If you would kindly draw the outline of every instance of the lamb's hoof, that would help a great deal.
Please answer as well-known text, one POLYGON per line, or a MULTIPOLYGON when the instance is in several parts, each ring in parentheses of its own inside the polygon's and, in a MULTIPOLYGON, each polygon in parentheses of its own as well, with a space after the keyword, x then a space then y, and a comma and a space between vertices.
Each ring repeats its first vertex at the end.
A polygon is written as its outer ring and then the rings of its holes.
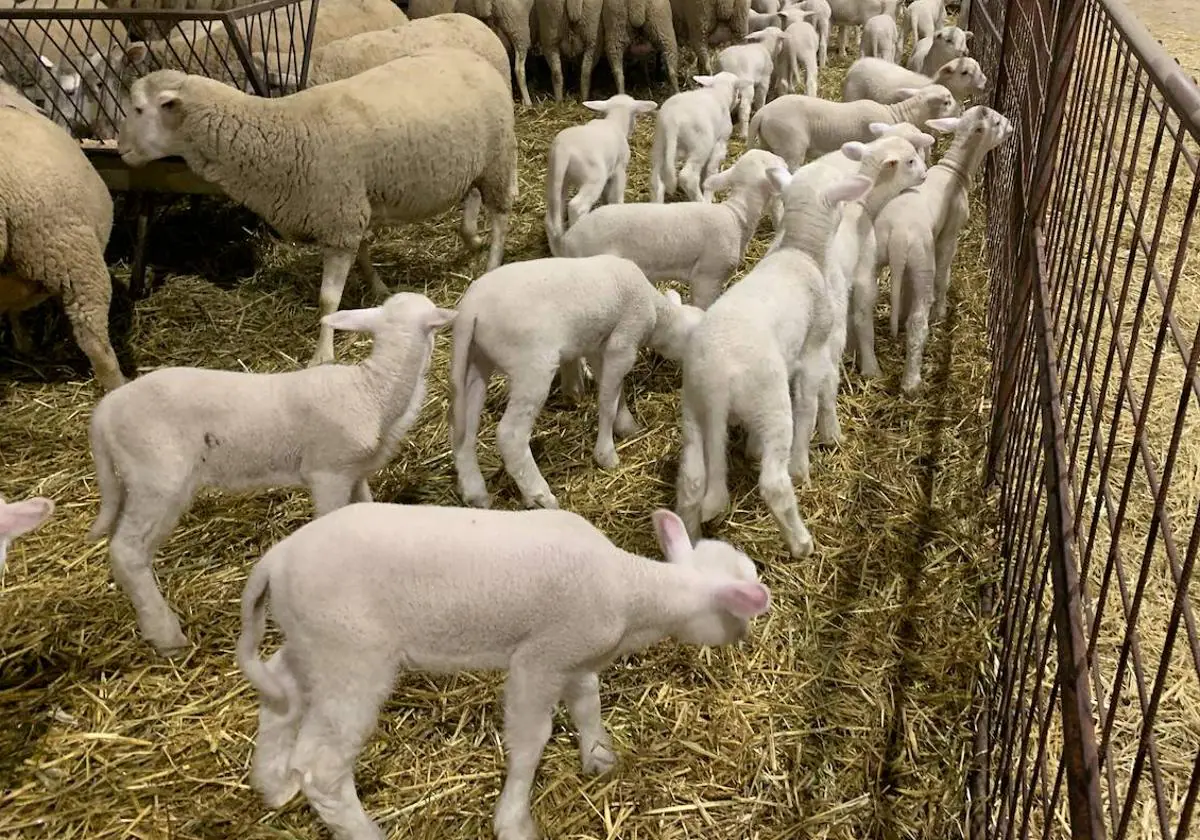
POLYGON ((274 785, 255 785, 259 790, 265 806, 271 810, 279 810, 288 804, 300 791, 301 787, 298 781, 289 781, 274 785))
POLYGON ((624 439, 636 435, 642 431, 642 426, 635 420, 631 417, 623 419, 619 418, 614 422, 614 432, 617 437, 624 439))
POLYGON ((608 736, 596 741, 582 755, 582 770, 585 775, 595 776, 602 775, 610 771, 616 765, 617 759, 608 736))
POLYGON ((602 468, 606 470, 611 470, 616 468, 619 463, 619 458, 614 448, 613 450, 596 450, 594 453, 594 458, 597 464, 602 468))
POLYGON ((727 491, 711 497, 706 497, 701 504, 701 522, 705 523, 710 522, 718 518, 727 511, 730 505, 730 499, 727 491))
POLYGON ((192 646, 185 637, 180 634, 179 638, 168 643, 153 643, 152 645, 157 655, 168 660, 178 660, 184 658, 190 651, 192 646))
POLYGON ((488 494, 479 495, 475 494, 464 494, 463 499, 469 507, 480 509, 489 509, 491 506, 491 500, 488 494))
POLYGON ((829 447, 836 447, 840 445, 842 438, 840 429, 834 429, 834 430, 822 432, 819 438, 819 442, 822 446, 829 447))
POLYGON ((808 462, 790 465, 789 474, 793 481, 799 483, 802 489, 809 489, 811 485, 810 467, 808 462))
POLYGON ((542 840, 542 835, 527 808, 524 813, 510 814, 502 814, 498 811, 495 817, 494 826, 494 835, 497 840, 542 840))
POLYGON ((914 377, 905 376, 902 380, 901 385, 901 391, 907 396, 912 396, 920 389, 922 382, 921 377, 918 375, 914 377))
POLYGON ((474 251, 482 250, 487 243, 483 237, 477 234, 467 236, 463 236, 462 239, 467 250, 474 251))
POLYGON ((555 496, 547 490, 525 498, 524 503, 527 508, 533 509, 537 508, 546 509, 559 509, 559 503, 555 496))
POLYGON ((805 538, 790 546, 790 550, 791 556, 795 559, 802 559, 811 556, 814 551, 814 544, 810 534, 805 538))
POLYGON ((860 368, 860 375, 865 378, 874 378, 881 375, 881 369, 876 361, 870 361, 872 362, 862 364, 860 368))
POLYGON ((335 360, 332 351, 323 352, 318 350, 307 363, 307 368, 312 368, 331 363, 335 360))

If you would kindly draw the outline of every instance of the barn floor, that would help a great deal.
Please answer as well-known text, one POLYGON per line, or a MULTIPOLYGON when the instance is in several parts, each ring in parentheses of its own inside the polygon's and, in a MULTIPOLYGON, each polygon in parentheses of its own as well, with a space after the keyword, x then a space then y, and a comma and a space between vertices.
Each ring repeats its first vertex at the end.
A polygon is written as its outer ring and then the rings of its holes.
MULTIPOLYGON (((876 314, 883 379, 867 383, 851 373, 841 395, 842 448, 817 454, 812 489, 798 490, 798 501, 819 546, 814 558, 791 561, 738 450, 730 463, 734 511, 714 531, 754 557, 777 600, 747 647, 700 651, 664 644, 611 669, 603 678, 602 699, 623 762, 608 780, 584 780, 570 731, 559 725, 539 772, 533 811, 552 838, 949 838, 961 836, 974 683, 987 654, 976 592, 992 569, 987 500, 979 488, 987 387, 982 209, 980 205, 958 255, 949 321, 934 328, 925 367, 926 389, 914 400, 898 396, 899 346, 886 337, 886 309, 876 314)), ((232 657, 241 588, 255 558, 311 515, 302 492, 203 496, 162 549, 157 568, 166 596, 180 613, 195 650, 180 663, 158 662, 136 635, 130 603, 111 581, 104 547, 83 542, 98 501, 87 443, 87 417, 99 394, 51 305, 42 325, 47 344, 36 360, 17 360, 0 345, 0 492, 11 499, 42 493, 59 501, 53 521, 13 546, 0 586, 0 838, 316 838, 328 836, 300 798, 280 812, 267 811, 246 784, 257 706, 232 657)), ((168 215, 158 230, 154 253, 167 279, 133 310, 130 343, 141 370, 176 364, 263 371, 293 369, 306 360, 315 342, 319 257, 256 233, 253 217, 212 202, 168 215)), ((496 675, 438 678, 403 676, 358 767, 357 782, 366 807, 395 838, 490 837, 490 813, 502 778, 496 675)), ((583 513, 625 548, 654 555, 648 515, 654 506, 671 506, 678 448, 676 367, 645 358, 626 382, 645 432, 619 446, 620 468, 606 473, 593 464, 594 402, 574 410, 553 395, 537 426, 534 453, 564 507, 583 513)), ((452 307, 485 258, 464 252, 454 232, 457 216, 381 236, 374 254, 383 279, 452 307)), ((457 504, 445 419, 448 340, 439 339, 426 412, 394 462, 372 482, 380 501, 457 504)), ((555 131, 589 117, 583 106, 544 104, 517 116, 522 145, 522 193, 506 254, 507 261, 545 256, 542 195, 546 148, 555 131)), ((495 385, 483 434, 483 468, 502 508, 520 504, 499 466, 492 436, 503 389, 495 385)), ((642 122, 635 139, 628 200, 645 200, 652 121, 642 122)), ((367 343, 340 336, 339 358, 364 356, 367 343)), ((369 302, 352 279, 343 306, 369 302)), ((841 87, 839 68, 822 80, 827 97, 841 87)), ((751 253, 760 256, 771 236, 765 222, 751 253)))

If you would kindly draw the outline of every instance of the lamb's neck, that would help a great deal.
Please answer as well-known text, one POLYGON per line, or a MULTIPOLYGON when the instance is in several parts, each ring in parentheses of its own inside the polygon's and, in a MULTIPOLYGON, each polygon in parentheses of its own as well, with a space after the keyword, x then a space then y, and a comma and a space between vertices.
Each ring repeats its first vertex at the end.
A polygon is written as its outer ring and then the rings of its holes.
POLYGON ((884 207, 899 194, 895 189, 884 189, 874 188, 865 197, 856 203, 861 206, 863 216, 870 221, 873 222, 884 207))
POLYGON ((964 189, 969 191, 972 185, 974 176, 981 167, 988 151, 979 143, 973 142, 970 134, 963 136, 955 136, 951 146, 936 165, 949 169, 951 173, 960 180, 964 189))
POLYGON ((731 111, 736 94, 736 89, 731 85, 721 85, 721 86, 708 89, 713 96, 721 103, 726 112, 731 111))
POLYGON ((810 257, 821 271, 824 271, 829 242, 841 219, 841 212, 834 208, 826 208, 813 205, 799 208, 790 208, 785 210, 784 221, 784 232, 779 247, 801 251, 810 257))
POLYGON ((411 393, 420 385, 431 351, 432 336, 425 337, 415 331, 375 336, 371 356, 355 367, 357 378, 356 387, 378 405, 382 419, 382 428, 387 429, 402 415, 409 405, 411 393))
POLYGON ((626 555, 630 565, 631 578, 625 620, 625 630, 620 643, 619 656, 640 651, 672 635, 702 608, 708 595, 705 584, 694 571, 676 564, 652 560, 634 555, 626 555))
POLYGON ((618 134, 628 139, 632 136, 635 122, 634 114, 631 108, 625 107, 616 107, 608 112, 603 119, 604 123, 611 125, 618 134))
POLYGON ((890 121, 892 125, 902 122, 908 122, 918 126, 923 125, 924 119, 917 119, 920 114, 922 103, 914 97, 910 98, 888 106, 891 114, 890 121))
POLYGON ((725 208, 734 216, 741 231, 740 252, 744 255, 761 219, 768 197, 760 186, 756 188, 745 188, 734 191, 729 196, 721 205, 725 208))
POLYGON ((263 164, 264 152, 274 146, 262 132, 259 122, 274 104, 273 100, 248 95, 215 82, 212 92, 208 92, 203 103, 193 108, 186 118, 185 127, 190 149, 183 156, 191 169, 206 180, 219 186, 235 200, 244 203, 252 196, 282 184, 274 184, 283 174, 289 181, 294 173, 277 171, 263 164))

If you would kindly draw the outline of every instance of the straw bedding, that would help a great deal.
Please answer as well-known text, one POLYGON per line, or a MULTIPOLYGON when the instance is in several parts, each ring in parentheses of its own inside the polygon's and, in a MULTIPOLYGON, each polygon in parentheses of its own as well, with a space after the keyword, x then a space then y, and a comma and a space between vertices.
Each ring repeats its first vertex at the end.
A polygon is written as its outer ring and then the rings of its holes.
MULTIPOLYGON (((608 779, 583 780, 572 736, 560 719, 535 785, 534 813, 552 838, 892 838, 961 836, 975 677, 985 665, 987 629, 978 613, 978 591, 993 567, 987 501, 979 489, 987 377, 983 321, 986 298, 981 206, 977 203, 957 261, 950 319, 932 332, 924 391, 912 400, 898 397, 899 346, 886 338, 885 309, 878 312, 883 379, 867 383, 851 373, 839 403, 845 442, 815 456, 812 489, 798 489, 798 501, 819 545, 814 558, 790 560, 736 443, 731 462, 732 512, 711 533, 736 543, 756 561, 776 601, 743 648, 695 650, 665 643, 610 669, 602 678, 604 713, 622 760, 608 779)), ((327 836, 301 798, 279 813, 267 811, 246 783, 256 719, 256 698, 235 667, 240 589, 255 558, 311 515, 303 492, 202 496, 163 547, 156 564, 160 580, 196 648, 183 662, 158 662, 136 635, 131 606, 111 581, 104 546, 82 541, 98 503, 85 429, 97 392, 51 308, 38 361, 17 361, 3 348, 0 423, 0 492, 11 498, 44 493, 59 501, 54 519, 13 547, 0 596, 0 837, 109 838, 314 838, 327 836)), ((315 335, 319 255, 270 240, 244 213, 201 201, 166 218, 157 235, 156 255, 220 270, 172 272, 132 313, 130 343, 142 370, 173 363, 263 371, 295 369, 310 354, 315 335)), ((502 777, 497 675, 436 677, 403 675, 357 768, 364 805, 394 837, 489 837, 491 811, 502 777)), ((655 556, 649 513, 656 506, 671 506, 678 449, 678 370, 646 356, 627 380, 631 407, 646 431, 620 445, 621 467, 606 473, 593 464, 594 399, 576 410, 554 393, 535 428, 534 454, 564 507, 584 514, 624 548, 655 556)), ((451 307, 485 259, 461 249, 454 215, 380 236, 374 254, 383 279, 451 307)), ((457 504, 446 424, 448 340, 438 343, 426 410, 394 462, 372 482, 380 501, 457 504)), ((519 111, 521 194, 506 254, 508 261, 546 256, 542 219, 546 149, 553 133, 590 116, 577 102, 519 111)), ((489 399, 481 441, 482 466, 501 508, 520 504, 494 450, 494 423, 504 395, 498 380, 489 399)), ((643 121, 634 140, 629 200, 646 200, 652 120, 643 121)), ((340 336, 339 359, 361 358, 367 342, 340 336)), ((824 93, 835 96, 846 63, 832 58, 824 93)), ((342 306, 370 302, 352 279, 342 306)), ((764 251, 771 232, 763 225, 747 265, 764 251)))

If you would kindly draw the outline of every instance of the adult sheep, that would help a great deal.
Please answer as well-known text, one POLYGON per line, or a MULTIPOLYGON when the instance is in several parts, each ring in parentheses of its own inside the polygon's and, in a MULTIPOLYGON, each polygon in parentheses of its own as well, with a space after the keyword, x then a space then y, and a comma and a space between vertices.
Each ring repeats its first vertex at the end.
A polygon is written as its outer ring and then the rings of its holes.
POLYGON ((91 362, 97 379, 105 390, 113 390, 125 382, 109 339, 108 326, 112 287, 104 256, 113 221, 113 206, 109 191, 76 142, 65 130, 44 116, 15 89, 0 82, 0 148, 5 149, 4 166, 0 166, 0 314, 9 314, 18 350, 28 349, 28 337, 20 327, 17 313, 53 296, 61 298, 78 344, 91 362))
POLYGON ((678 93, 678 45, 672 17, 670 0, 603 0, 601 28, 605 51, 612 70, 618 94, 625 94, 624 59, 626 53, 637 56, 646 55, 657 49, 666 67, 671 93, 678 93))
POLYGON ((506 51, 498 36, 482 22, 466 14, 451 13, 421 19, 393 28, 363 33, 333 42, 314 52, 310 60, 309 85, 314 86, 349 77, 392 60, 434 48, 460 48, 469 50, 479 55, 495 67, 501 79, 507 83, 509 72, 506 51))
MULTIPOLYGON (((319 306, 322 318, 338 309, 346 278, 356 257, 362 274, 378 296, 389 293, 373 269, 366 235, 372 225, 422 221, 462 203, 464 212, 461 234, 470 248, 482 244, 476 226, 481 205, 488 207, 492 217, 488 270, 501 264, 511 209, 517 194, 517 155, 512 98, 491 64, 471 51, 445 48, 404 57, 348 78, 278 98, 260 98, 199 76, 157 70, 134 83, 131 94, 132 109, 121 126, 117 144, 126 164, 138 167, 156 159, 178 155, 202 178, 221 187, 229 196, 260 215, 287 238, 320 245, 325 253, 319 306)), ((333 361, 333 328, 322 322, 318 344, 309 365, 333 361)))
POLYGON ((556 102, 562 102, 564 90, 562 58, 580 59, 580 88, 581 100, 588 100, 590 92, 590 79, 601 53, 600 32, 603 0, 534 0, 534 11, 540 48, 550 67, 553 94, 556 102))
POLYGON ((733 41, 740 41, 748 34, 750 0, 671 0, 676 35, 685 37, 695 54, 702 73, 710 76, 713 72, 712 63, 708 47, 723 45, 733 41))

